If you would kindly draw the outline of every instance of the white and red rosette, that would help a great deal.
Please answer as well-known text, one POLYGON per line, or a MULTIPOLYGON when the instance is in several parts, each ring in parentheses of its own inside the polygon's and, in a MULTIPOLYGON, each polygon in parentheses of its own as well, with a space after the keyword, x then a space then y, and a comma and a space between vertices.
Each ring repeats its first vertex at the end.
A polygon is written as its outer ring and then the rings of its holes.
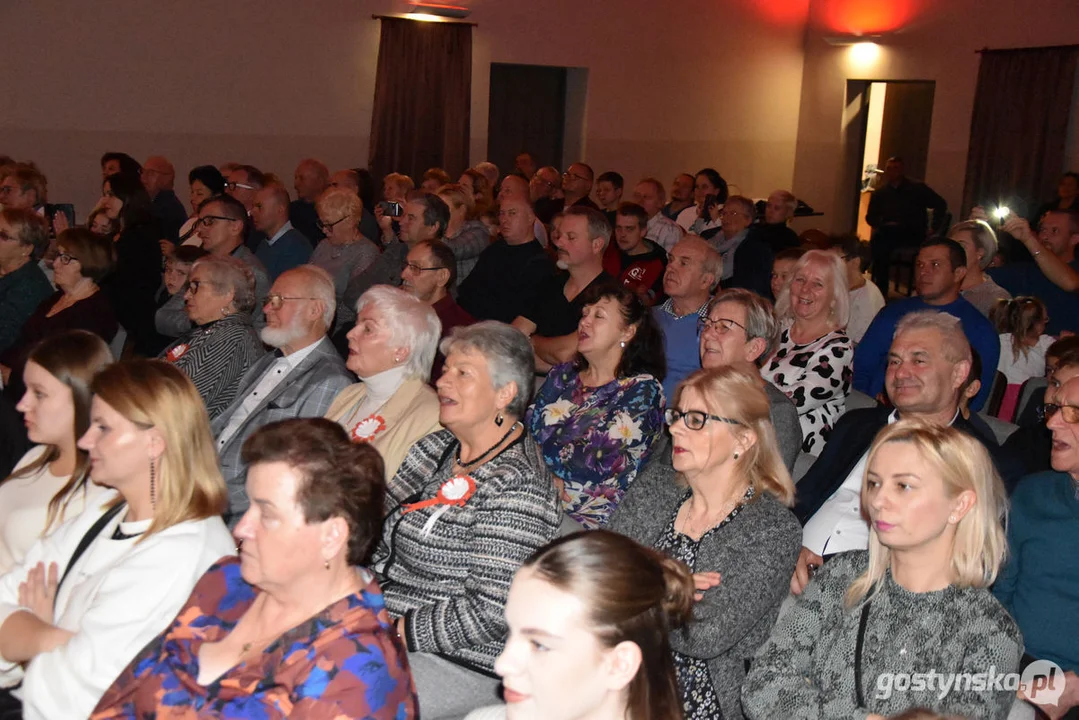
POLYGON ((378 414, 374 414, 357 422, 353 427, 351 433, 351 439, 355 442, 371 442, 379 434, 386 430, 386 424, 384 418, 378 414))
POLYGON ((166 355, 166 360, 171 363, 174 363, 182 357, 189 349, 189 345, 186 343, 180 343, 171 348, 166 355))

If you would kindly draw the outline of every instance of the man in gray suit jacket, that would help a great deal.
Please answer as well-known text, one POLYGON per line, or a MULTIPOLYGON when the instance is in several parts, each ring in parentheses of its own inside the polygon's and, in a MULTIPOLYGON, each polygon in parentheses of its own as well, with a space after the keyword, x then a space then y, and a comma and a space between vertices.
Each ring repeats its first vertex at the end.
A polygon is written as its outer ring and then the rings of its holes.
POLYGON ((218 451, 221 469, 229 491, 228 524, 234 527, 250 504, 245 488, 246 468, 241 456, 244 442, 258 428, 279 420, 323 416, 338 393, 355 381, 325 333, 331 326, 335 308, 335 290, 332 278, 322 269, 311 265, 302 265, 281 274, 271 287, 265 306, 266 326, 260 333, 262 341, 277 350, 256 362, 243 378, 236 399, 211 425, 218 451))

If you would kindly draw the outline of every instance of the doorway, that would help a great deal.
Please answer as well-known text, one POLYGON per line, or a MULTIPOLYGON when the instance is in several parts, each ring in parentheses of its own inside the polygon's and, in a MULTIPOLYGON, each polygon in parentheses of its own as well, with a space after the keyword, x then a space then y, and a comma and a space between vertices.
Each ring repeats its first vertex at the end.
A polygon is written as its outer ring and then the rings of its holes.
POLYGON ((517 155, 524 151, 531 152, 538 168, 549 164, 561 168, 565 144, 566 102, 570 69, 562 67, 492 63, 490 75, 490 93, 487 158, 507 173, 513 169, 517 155))
POLYGON ((848 201, 853 212, 852 225, 861 239, 868 242, 871 230, 864 220, 872 188, 876 186, 887 159, 891 157, 903 157, 907 177, 918 180, 925 180, 935 87, 935 81, 853 81, 848 81, 846 175, 856 188, 848 201))

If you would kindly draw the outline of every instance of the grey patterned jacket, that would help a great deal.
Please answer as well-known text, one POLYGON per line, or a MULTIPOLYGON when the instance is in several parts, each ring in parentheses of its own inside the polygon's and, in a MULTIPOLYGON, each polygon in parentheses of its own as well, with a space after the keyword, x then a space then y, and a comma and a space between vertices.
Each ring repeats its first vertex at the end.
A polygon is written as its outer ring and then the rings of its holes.
POLYGON ((444 430, 426 436, 414 444, 388 487, 382 540, 373 561, 390 614, 405 617, 405 638, 409 651, 434 654, 478 672, 493 676, 493 663, 503 647, 507 630, 503 613, 512 577, 527 558, 557 536, 563 510, 550 473, 535 443, 527 434, 504 451, 469 474, 475 479, 476 491, 462 506, 434 506, 403 514, 400 505, 431 499, 450 476, 458 443, 450 431, 444 430), (424 527, 441 508, 447 507, 426 533, 424 527))
MULTIPOLYGON (((246 467, 241 458, 241 451, 244 441, 259 428, 269 423, 285 419, 322 417, 337 394, 355 380, 329 340, 324 337, 307 357, 289 373, 287 377, 262 399, 231 438, 219 450, 219 464, 229 492, 229 525, 234 527, 249 504, 245 488, 246 467)), ((216 439, 229 424, 230 419, 275 360, 273 354, 267 353, 243 377, 234 401, 211 424, 212 433, 216 439)))
MULTIPOLYGON (((685 628, 671 632, 671 648, 687 656, 706 660, 725 720, 739 720, 742 716, 739 697, 747 660, 768 637, 786 595, 801 546, 801 527, 792 513, 770 494, 760 494, 724 527, 701 539, 693 573, 715 571, 723 576, 718 586, 706 592, 694 608, 692 622, 685 628)), ((671 465, 669 444, 642 470, 611 517, 607 529, 626 535, 646 546, 653 548, 684 500, 688 488, 676 481, 677 473, 671 465)))
POLYGON ((989 683, 1005 674, 1017 672, 1024 645, 1017 625, 987 589, 949 587, 940 591, 913 594, 896 583, 889 572, 871 599, 864 640, 861 674, 865 707, 856 703, 854 659, 862 605, 846 611, 843 600, 848 587, 868 566, 868 551, 858 551, 838 555, 821 569, 794 606, 779 622, 754 660, 742 690, 745 716, 754 720, 811 720, 819 718, 864 718, 870 713, 892 716, 918 706, 942 714, 989 720, 1005 720, 1016 697, 1015 689, 992 688, 977 690, 977 676, 942 690, 941 684, 963 673, 991 673, 989 683))

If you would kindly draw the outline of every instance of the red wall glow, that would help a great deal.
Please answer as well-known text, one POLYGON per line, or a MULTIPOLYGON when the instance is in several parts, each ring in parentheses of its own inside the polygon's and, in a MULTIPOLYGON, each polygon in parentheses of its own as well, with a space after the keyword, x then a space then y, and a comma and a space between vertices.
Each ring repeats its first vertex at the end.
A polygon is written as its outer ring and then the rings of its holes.
MULTIPOLYGON (((809 7, 809 0, 741 0, 747 5, 766 20, 777 25, 795 26, 804 23, 808 15, 809 7)), ((879 0, 883 2, 888 0, 879 0)))
POLYGON ((925 8, 928 0, 814 0, 813 13, 815 22, 829 31, 838 33, 867 34, 884 33, 901 29, 917 17, 925 8))

